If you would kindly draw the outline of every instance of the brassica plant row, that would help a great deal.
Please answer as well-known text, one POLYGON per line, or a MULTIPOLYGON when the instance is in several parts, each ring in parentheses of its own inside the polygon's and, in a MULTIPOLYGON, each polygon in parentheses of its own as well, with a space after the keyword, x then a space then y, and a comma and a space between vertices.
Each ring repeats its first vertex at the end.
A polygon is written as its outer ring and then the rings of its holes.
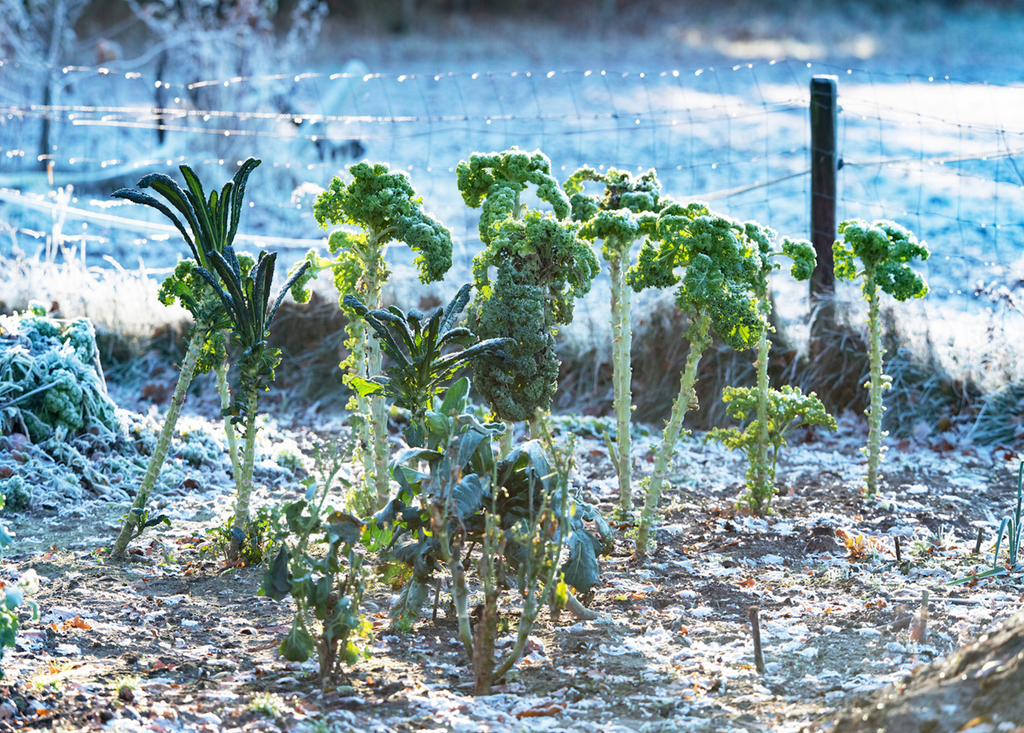
MULTIPOLYGON (((481 210, 479 232, 484 247, 474 261, 473 278, 450 303, 429 313, 381 306, 388 245, 403 244, 415 251, 422 282, 441 281, 452 264, 450 230, 426 213, 406 174, 363 162, 334 179, 314 204, 315 219, 330 232, 328 252, 309 251, 273 298, 276 254, 235 252, 246 182, 260 161, 247 159, 232 180, 208 193, 188 166, 181 166, 185 187, 160 174, 147 175, 138 189, 121 189, 114 196, 155 208, 171 220, 187 244, 186 256, 160 290, 163 302, 184 304, 196 321, 163 429, 111 554, 123 556, 130 541, 166 517, 150 517, 145 504, 159 476, 193 374, 216 371, 237 495, 228 533, 227 561, 238 565, 253 557, 249 506, 260 394, 270 386, 281 355, 267 343, 277 310, 287 293, 304 302, 317 275, 330 271, 348 324, 348 357, 340 366, 352 391, 349 442, 321 447, 305 498, 273 508, 265 519, 273 545, 262 586, 265 596, 295 599, 295 621, 279 649, 291 661, 318 655, 322 684, 332 681, 343 663, 361 658, 370 629, 359 611, 371 564, 405 585, 390 615, 396 628, 409 628, 423 613, 430 589, 448 575, 462 645, 474 667, 476 692, 484 693, 516 663, 544 604, 587 618, 590 613, 580 599, 600 581, 600 557, 612 549, 612 524, 573 488, 574 445, 554 440, 547 418, 559 376, 554 337, 601 271, 595 245, 611 270, 615 422, 605 437, 620 484, 616 523, 635 534, 635 560, 654 552, 661 495, 673 483, 672 458, 688 412, 696 407, 697 367, 715 337, 734 350, 756 349, 757 384, 725 390, 728 412, 739 424, 708 436, 745 453, 749 463, 742 502, 754 515, 771 512, 776 463, 789 431, 800 425, 837 429, 817 395, 768 381, 770 275, 786 257, 793 277, 805 281, 815 266, 814 248, 753 222, 738 222, 696 202, 678 202, 663 192, 656 174, 582 168, 561 183, 544 153, 513 150, 471 156, 457 167, 456 184, 467 206, 481 210), (650 475, 636 483, 630 439, 630 293, 649 288, 674 289, 676 307, 686 315, 689 355, 650 475), (499 594, 509 588, 523 603, 514 644, 500 661, 494 656, 499 594), (399 442, 389 435, 389 407, 409 414, 399 442), (225 345, 230 337, 240 346, 231 388, 225 345), (483 595, 473 624, 470 597, 474 584, 483 595), (332 505, 333 489, 341 489, 342 501, 332 505)), ((877 323, 879 290, 900 299, 923 296, 928 288, 908 263, 928 255, 927 247, 894 222, 847 221, 835 246, 836 276, 861 279, 871 315, 871 399, 867 495, 876 491, 884 387, 877 323)), ((0 418, 36 427, 32 434, 84 429, 97 420, 97 398, 56 403, 77 381, 18 373, 13 363, 0 418)), ((11 610, 21 601, 20 591, 8 589, 0 645, 12 642, 11 610)), ((72 330, 51 334, 76 350, 72 330)), ((38 314, 21 319, 39 330, 38 314)), ((75 362, 94 362, 92 351, 75 362)))

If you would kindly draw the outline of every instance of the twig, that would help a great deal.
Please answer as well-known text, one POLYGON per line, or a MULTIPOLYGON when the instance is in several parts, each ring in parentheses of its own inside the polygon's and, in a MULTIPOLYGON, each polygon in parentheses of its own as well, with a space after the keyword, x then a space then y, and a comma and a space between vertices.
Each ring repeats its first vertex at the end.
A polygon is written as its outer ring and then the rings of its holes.
POLYGON ((435 585, 435 595, 432 612, 432 622, 436 624, 441 588, 441 578, 437 577, 435 585))
POLYGON ((981 546, 983 541, 984 533, 984 527, 979 527, 975 546, 973 552, 976 555, 980 554, 981 546))
POLYGON ((750 623, 754 649, 754 656, 755 666, 759 674, 765 674, 765 668, 761 642, 759 622, 759 610, 757 606, 751 605, 748 610, 748 616, 750 623))
POLYGON ((922 591, 921 606, 919 614, 919 641, 922 645, 927 643, 927 631, 928 613, 929 591, 926 589, 922 591))
POLYGON ((900 542, 899 536, 894 537, 895 545, 895 553, 897 565, 902 563, 901 553, 900 542))

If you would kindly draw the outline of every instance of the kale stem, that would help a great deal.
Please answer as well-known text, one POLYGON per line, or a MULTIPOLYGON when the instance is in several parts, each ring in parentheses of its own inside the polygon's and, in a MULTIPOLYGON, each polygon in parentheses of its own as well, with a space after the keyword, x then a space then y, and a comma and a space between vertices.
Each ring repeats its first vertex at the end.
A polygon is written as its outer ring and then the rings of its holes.
MULTIPOLYGON (((255 446, 257 434, 257 417, 259 394, 255 388, 249 388, 244 396, 246 408, 244 443, 243 456, 241 470, 241 480, 238 485, 234 514, 232 525, 233 529, 245 530, 245 524, 248 519, 250 502, 253 485, 253 477, 255 453, 255 446)), ((233 537, 230 543, 228 554, 229 560, 237 560, 243 541, 233 537)))
POLYGON ((175 427, 201 355, 206 336, 209 331, 208 325, 204 322, 195 324, 190 334, 189 344, 181 366, 177 383, 162 427, 148 465, 147 471, 139 488, 132 506, 124 520, 119 534, 111 550, 112 557, 123 557, 131 539, 139 534, 136 530, 141 528, 141 518, 134 510, 145 510, 146 503, 157 482, 174 434, 175 427))
MULTIPOLYGON (((228 367, 226 351, 224 347, 227 337, 223 335, 223 340, 218 343, 216 365, 215 369, 217 388, 220 397, 222 410, 227 410, 230 406, 231 399, 227 376, 228 367)), ((241 473, 236 435, 233 424, 228 416, 224 418, 224 427, 226 443, 231 462, 237 492, 240 485, 241 473)))
POLYGON ((768 421, 768 401, 769 395, 768 372, 768 361, 770 349, 768 315, 769 307, 766 294, 761 300, 760 308, 765 320, 765 327, 760 336, 757 363, 757 384, 758 396, 757 409, 758 431, 754 469, 753 485, 751 487, 754 513, 759 515, 770 502, 774 492, 774 471, 769 471, 768 464, 769 430, 768 421))
POLYGON ((652 535, 655 523, 654 518, 668 471, 669 463, 682 430, 682 423, 686 413, 698 405, 694 385, 697 380, 697 370, 704 351, 711 346, 710 330, 711 318, 707 313, 696 316, 687 334, 690 342, 690 349, 680 383, 680 390, 674 402, 670 417, 663 433, 663 439, 656 454, 654 470, 648 484, 636 540, 635 557, 640 558, 646 557, 648 543, 652 535))
POLYGON ((870 358, 870 395, 868 444, 867 448, 868 466, 866 494, 870 497, 876 493, 881 450, 883 403, 883 391, 887 388, 886 379, 882 372, 882 362, 884 351, 881 345, 881 328, 879 314, 879 296, 873 268, 865 274, 864 292, 869 304, 870 358))
POLYGON ((631 347, 630 296, 625 277, 627 268, 625 258, 628 247, 622 247, 620 256, 609 259, 609 268, 611 283, 613 389, 614 410, 616 418, 616 438, 617 450, 613 457, 619 485, 619 518, 626 522, 632 511, 631 474, 631 366, 630 361, 631 347))

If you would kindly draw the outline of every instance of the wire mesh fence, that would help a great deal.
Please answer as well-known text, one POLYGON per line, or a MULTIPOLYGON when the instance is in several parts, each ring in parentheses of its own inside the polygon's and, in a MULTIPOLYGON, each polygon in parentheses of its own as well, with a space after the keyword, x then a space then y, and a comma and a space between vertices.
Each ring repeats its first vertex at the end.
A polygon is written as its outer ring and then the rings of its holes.
MULTIPOLYGON (((835 74, 840 92, 838 218, 896 219, 929 243, 934 255, 923 267, 932 289, 926 312, 930 328, 970 349, 1000 329, 999 344, 1008 345, 1018 324, 1011 293, 1024 277, 1022 237, 1024 182, 1016 157, 1024 152, 1024 87, 960 81, 940 76, 895 75, 793 61, 745 63, 726 67, 642 72, 594 69, 506 72, 472 71, 397 75, 372 73, 356 60, 337 71, 207 79, 178 78, 170 69, 157 79, 150 68, 66 67, 47 106, 39 104, 19 78, 17 63, 0 67, 0 211, 9 233, 0 251, 72 248, 91 266, 110 262, 166 268, 181 252, 169 230, 137 207, 112 206, 107 194, 155 169, 171 173, 185 161, 213 180, 227 180, 241 159, 255 154, 264 164, 252 179, 245 241, 298 255, 325 235, 312 220, 314 194, 350 163, 365 158, 406 171, 430 212, 453 229, 457 253, 451 284, 468 280, 471 259, 480 247, 476 231, 479 213, 464 206, 455 183, 454 167, 473 152, 517 147, 544 151, 563 178, 582 165, 638 171, 655 167, 666 193, 681 200, 700 199, 735 219, 755 219, 790 237, 809 236, 809 80, 816 74, 835 74), (60 220, 59 242, 53 242, 55 217, 60 220)), ((779 281, 792 315, 807 311, 804 289, 779 281)), ((401 276, 402 252, 393 252, 401 276)))

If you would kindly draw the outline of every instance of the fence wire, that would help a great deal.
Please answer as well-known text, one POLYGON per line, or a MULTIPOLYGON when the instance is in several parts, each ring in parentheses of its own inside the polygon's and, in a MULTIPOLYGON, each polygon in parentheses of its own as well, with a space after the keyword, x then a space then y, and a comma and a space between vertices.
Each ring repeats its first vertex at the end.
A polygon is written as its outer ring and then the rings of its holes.
POLYGON ((941 76, 896 75, 793 61, 772 61, 695 69, 646 72, 601 70, 488 71, 393 75, 374 73, 356 61, 337 71, 212 79, 156 78, 144 68, 67 67, 61 71, 49 105, 42 105, 10 62, 0 67, 0 214, 24 249, 53 228, 47 207, 59 207, 73 223, 61 232, 86 244, 90 264, 143 261, 154 268, 172 264, 180 252, 167 232, 151 233, 159 221, 141 208, 111 204, 108 193, 156 169, 171 173, 185 161, 211 180, 226 180, 245 156, 261 157, 264 166, 251 178, 247 230, 254 243, 291 252, 292 258, 324 236, 311 217, 314 194, 352 162, 366 158, 407 172, 430 212, 453 229, 458 248, 454 280, 467 278, 472 257, 479 249, 476 212, 464 207, 455 184, 454 167, 471 153, 517 147, 543 150, 563 178, 582 165, 640 171, 655 167, 666 193, 681 200, 706 199, 717 210, 743 220, 754 219, 788 236, 807 237, 809 228, 809 79, 817 73, 838 76, 840 133, 839 218, 889 218, 905 224, 932 247, 933 257, 924 267, 936 306, 980 324, 991 302, 975 297, 980 286, 1013 288, 1024 279, 1022 251, 1024 87, 964 82, 941 76), (53 191, 71 183, 75 198, 59 203, 53 191))

